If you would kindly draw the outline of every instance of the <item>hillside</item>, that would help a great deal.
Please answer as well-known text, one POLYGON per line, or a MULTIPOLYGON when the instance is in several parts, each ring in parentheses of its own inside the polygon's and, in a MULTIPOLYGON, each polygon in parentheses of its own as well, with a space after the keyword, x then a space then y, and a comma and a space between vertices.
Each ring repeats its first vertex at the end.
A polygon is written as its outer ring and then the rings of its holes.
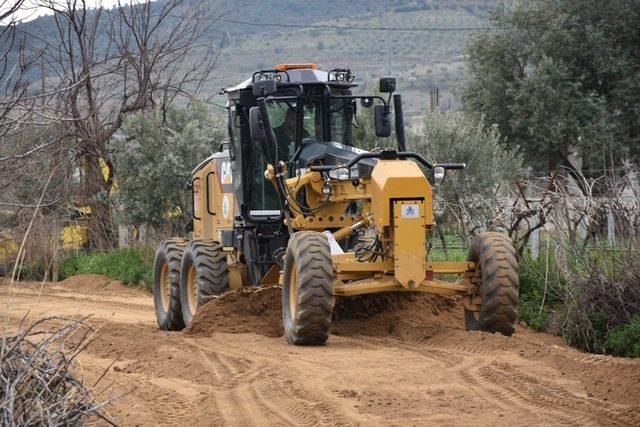
MULTIPOLYGON (((463 78, 465 69, 463 52, 465 41, 476 31, 420 31, 415 28, 473 28, 486 26, 485 19, 498 0, 401 0, 374 2, 363 0, 344 2, 336 0, 317 2, 298 0, 285 0, 277 2, 257 1, 204 0, 214 16, 222 17, 218 22, 212 22, 211 37, 214 44, 223 46, 214 79, 207 87, 208 93, 215 93, 219 88, 236 83, 259 68, 268 68, 282 62, 317 62, 321 68, 348 67, 357 75, 360 82, 370 82, 387 71, 387 53, 391 73, 399 78, 400 89, 404 95, 407 115, 416 117, 429 103, 429 89, 436 87, 440 89, 440 104, 442 108, 456 107, 452 92, 463 78), (411 28, 415 30, 386 30, 366 29, 371 27, 400 29, 411 28), (307 28, 294 28, 298 25, 311 26, 307 28), (326 28, 344 27, 349 29, 326 28)), ((19 26, 25 33, 38 35, 41 40, 54 41, 56 37, 53 17, 45 16, 19 26)), ((190 64, 199 53, 195 49, 191 58, 185 58, 185 64, 190 64)), ((185 10, 196 3, 192 0, 182 6, 185 10)), ((159 8, 164 0, 159 0, 154 6, 159 8)))

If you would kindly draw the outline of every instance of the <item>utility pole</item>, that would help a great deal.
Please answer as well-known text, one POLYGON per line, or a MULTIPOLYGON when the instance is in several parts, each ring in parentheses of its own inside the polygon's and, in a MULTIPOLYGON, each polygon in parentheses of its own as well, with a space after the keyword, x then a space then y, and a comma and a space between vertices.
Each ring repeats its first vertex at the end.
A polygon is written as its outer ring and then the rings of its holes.
POLYGON ((433 110, 437 108, 439 108, 439 88, 431 88, 430 91, 430 109, 433 110))
POLYGON ((385 68, 386 76, 391 76, 391 61, 390 40, 389 33, 387 30, 385 33, 385 68))
MULTIPOLYGON (((391 57, 390 36, 389 31, 385 31, 384 48, 384 60, 385 76, 391 76, 391 57)), ((386 26, 385 11, 386 10, 384 0, 379 5, 380 9, 379 10, 380 22, 382 26, 386 26)))

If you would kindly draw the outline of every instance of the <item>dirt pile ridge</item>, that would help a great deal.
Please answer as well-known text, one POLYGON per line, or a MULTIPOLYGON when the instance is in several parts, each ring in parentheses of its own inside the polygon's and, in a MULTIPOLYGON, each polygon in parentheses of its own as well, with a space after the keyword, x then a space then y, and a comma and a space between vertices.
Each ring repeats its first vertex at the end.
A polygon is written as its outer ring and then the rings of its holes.
MULTIPOLYGON (((395 336, 399 338, 417 339, 433 328, 444 324, 449 325, 462 322, 460 300, 425 294, 385 293, 381 294, 337 298, 331 330, 331 334, 338 335, 395 336)), ((196 315, 192 323, 186 330, 186 334, 198 336, 210 336, 216 333, 255 333, 270 337, 279 337, 283 335, 283 326, 281 310, 281 288, 277 286, 270 287, 238 289, 225 294, 204 305, 196 315)))
POLYGON ((146 291, 134 285, 125 285, 118 281, 105 276, 94 274, 72 275, 57 284, 56 288, 83 293, 90 293, 94 294, 119 296, 126 295, 149 295, 146 291))
POLYGON ((196 314, 191 324, 185 331, 186 335, 209 336, 217 332, 238 333, 255 333, 270 337, 279 337, 283 335, 283 328, 281 314, 281 290, 279 286, 270 287, 243 288, 229 292, 205 304, 196 314))

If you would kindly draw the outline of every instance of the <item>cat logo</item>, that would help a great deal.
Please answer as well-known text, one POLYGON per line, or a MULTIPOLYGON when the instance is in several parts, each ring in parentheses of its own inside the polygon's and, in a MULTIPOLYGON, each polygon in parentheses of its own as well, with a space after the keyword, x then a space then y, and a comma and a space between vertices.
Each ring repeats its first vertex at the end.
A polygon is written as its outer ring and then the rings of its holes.
POLYGON ((227 161, 222 163, 221 168, 221 183, 222 185, 227 184, 232 184, 232 171, 231 162, 227 161))

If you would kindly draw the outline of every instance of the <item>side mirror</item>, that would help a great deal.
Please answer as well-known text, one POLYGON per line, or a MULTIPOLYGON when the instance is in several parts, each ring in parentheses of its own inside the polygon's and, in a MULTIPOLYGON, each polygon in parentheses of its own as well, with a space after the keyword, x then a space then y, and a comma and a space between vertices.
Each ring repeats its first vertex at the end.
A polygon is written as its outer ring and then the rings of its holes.
POLYGON ((444 167, 440 166, 434 166, 432 171, 434 184, 439 184, 443 182, 444 182, 446 175, 446 170, 444 167))
MULTIPOLYGON (((264 123, 262 119, 259 107, 251 107, 249 113, 250 134, 252 141, 261 142, 265 142, 267 141, 264 123)), ((278 142, 277 141, 274 133, 272 129, 272 138, 274 142, 278 142)))
POLYGON ((277 91, 276 81, 272 79, 262 80, 254 81, 252 91, 254 96, 260 97, 264 97, 273 94, 277 91))
POLYGON ((266 140, 266 134, 264 129, 264 125, 261 119, 259 107, 251 107, 249 113, 250 131, 251 139, 254 141, 262 141, 266 140))
POLYGON ((374 116, 375 130, 376 136, 381 137, 388 137, 391 135, 391 131, 390 110, 388 106, 382 105, 378 105, 374 107, 374 116))
POLYGON ((379 81, 379 91, 382 93, 393 93, 396 89, 396 78, 394 77, 381 77, 379 81))

